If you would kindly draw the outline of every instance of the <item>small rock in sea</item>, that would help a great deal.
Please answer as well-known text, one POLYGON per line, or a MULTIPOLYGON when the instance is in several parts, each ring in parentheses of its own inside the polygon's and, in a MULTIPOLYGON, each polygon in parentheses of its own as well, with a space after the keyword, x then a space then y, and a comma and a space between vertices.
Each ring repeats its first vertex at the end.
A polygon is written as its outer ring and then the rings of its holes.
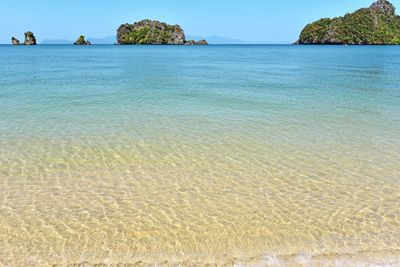
POLYGON ((85 36, 81 35, 76 41, 74 44, 75 45, 91 45, 91 42, 85 39, 85 36))
POLYGON ((198 41, 190 40, 186 41, 185 45, 208 45, 208 42, 207 41, 203 39, 203 40, 198 41))
POLYGON ((17 38, 13 37, 12 37, 11 41, 13 45, 20 45, 20 42, 17 38))
POLYGON ((193 40, 187 40, 185 43, 185 45, 195 45, 195 41, 193 40))
POLYGON ((25 33, 25 38, 24 45, 36 45, 37 43, 36 44, 36 39, 33 33, 29 31, 25 33))
POLYGON ((206 40, 202 39, 203 40, 200 40, 196 42, 195 41, 195 45, 208 45, 208 42, 206 40))

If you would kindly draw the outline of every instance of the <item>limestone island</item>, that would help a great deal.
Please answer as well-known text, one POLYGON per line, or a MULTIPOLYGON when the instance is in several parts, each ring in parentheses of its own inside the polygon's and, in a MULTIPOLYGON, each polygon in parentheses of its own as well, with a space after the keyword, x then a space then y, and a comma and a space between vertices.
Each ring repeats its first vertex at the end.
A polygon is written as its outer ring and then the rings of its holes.
POLYGON ((85 36, 81 35, 74 43, 74 45, 91 45, 91 42, 85 39, 85 36))
POLYGON ((26 45, 28 46, 33 45, 37 45, 36 39, 33 33, 29 31, 24 34, 25 35, 25 39, 24 43, 21 44, 21 43, 17 38, 13 37, 11 39, 11 43, 14 45, 26 45))
POLYGON ((124 24, 119 27, 117 31, 117 43, 121 45, 208 45, 206 40, 195 41, 191 40, 186 40, 184 30, 178 25, 169 25, 165 23, 146 19, 132 24, 124 24))
POLYGON ((324 18, 317 21, 306 26, 301 33, 300 37, 296 44, 316 44, 321 45, 325 44, 342 45, 400 45, 400 16, 395 15, 395 6, 386 0, 378 0, 372 4, 369 8, 363 8, 342 17, 332 18, 324 18))

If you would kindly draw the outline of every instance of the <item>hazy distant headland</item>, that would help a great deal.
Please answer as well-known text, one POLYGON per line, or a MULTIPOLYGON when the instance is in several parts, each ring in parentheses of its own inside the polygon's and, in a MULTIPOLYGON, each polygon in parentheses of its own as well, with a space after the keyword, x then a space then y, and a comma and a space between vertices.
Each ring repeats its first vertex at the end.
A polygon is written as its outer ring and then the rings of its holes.
POLYGON ((360 9, 352 13, 347 14, 344 16, 331 19, 327 18, 321 19, 306 26, 301 33, 300 37, 296 44, 332 44, 365 45, 396 45, 400 44, 400 17, 395 14, 395 6, 386 0, 378 0, 369 7, 360 9))
MULTIPOLYGON (((93 44, 115 44, 116 40, 116 35, 111 35, 113 36, 102 37, 104 38, 87 37, 86 39, 90 41, 93 44)), ((75 42, 73 40, 63 39, 45 39, 39 44, 54 45, 71 45, 75 42)))

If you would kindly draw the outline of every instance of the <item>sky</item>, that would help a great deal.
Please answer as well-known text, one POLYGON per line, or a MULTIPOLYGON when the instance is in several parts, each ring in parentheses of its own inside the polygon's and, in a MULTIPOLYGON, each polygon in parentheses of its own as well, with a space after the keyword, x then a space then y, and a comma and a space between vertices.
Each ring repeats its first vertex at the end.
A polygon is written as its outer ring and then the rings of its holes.
MULTIPOLYGON (((150 1, 122 0, 0 0, 0 43, 10 43, 11 36, 15 36, 21 40, 25 31, 33 31, 39 42, 45 39, 61 39, 76 40, 78 36, 82 34, 86 36, 98 38, 114 35, 119 25, 136 21, 147 18, 164 21, 170 24, 180 24, 187 35, 210 36, 214 35, 241 40, 251 43, 292 43, 297 40, 300 32, 306 24, 323 17, 333 17, 343 15, 359 8, 368 6, 374 1, 360 0, 235 0, 194 0, 190 1, 176 0, 154 0, 150 1)), ((400 7, 400 0, 392 0, 393 4, 400 7)))

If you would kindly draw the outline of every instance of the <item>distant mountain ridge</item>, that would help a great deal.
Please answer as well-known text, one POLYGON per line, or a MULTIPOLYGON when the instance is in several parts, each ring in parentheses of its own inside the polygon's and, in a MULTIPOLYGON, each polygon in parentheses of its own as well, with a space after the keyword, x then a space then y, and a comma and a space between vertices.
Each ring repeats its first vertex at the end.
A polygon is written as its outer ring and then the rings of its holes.
POLYGON ((87 39, 93 43, 94 44, 115 44, 116 42, 116 36, 114 35, 105 37, 101 38, 97 38, 89 37, 87 39))
MULTIPOLYGON (((92 44, 112 44, 116 43, 116 36, 106 36, 108 37, 99 38, 95 38, 89 37, 85 39, 89 40, 92 44)), ((46 39, 41 42, 41 44, 53 45, 58 44, 72 44, 75 42, 71 40, 61 39, 46 39)))
POLYGON ((56 40, 55 38, 55 40, 51 39, 47 39, 43 40, 40 44, 54 45, 55 44, 73 44, 74 42, 69 40, 61 39, 56 40))
MULTIPOLYGON (((247 42, 242 40, 215 35, 211 36, 188 35, 186 35, 186 38, 190 40, 198 40, 205 39, 207 40, 209 44, 253 44, 258 42, 247 42)), ((91 41, 92 44, 115 44, 117 40, 115 35, 111 35, 113 36, 109 36, 101 38, 96 38, 88 37, 87 40, 91 41)), ((71 40, 61 39, 46 39, 41 42, 41 44, 53 45, 58 44, 71 44, 71 45, 75 42, 71 40)))

